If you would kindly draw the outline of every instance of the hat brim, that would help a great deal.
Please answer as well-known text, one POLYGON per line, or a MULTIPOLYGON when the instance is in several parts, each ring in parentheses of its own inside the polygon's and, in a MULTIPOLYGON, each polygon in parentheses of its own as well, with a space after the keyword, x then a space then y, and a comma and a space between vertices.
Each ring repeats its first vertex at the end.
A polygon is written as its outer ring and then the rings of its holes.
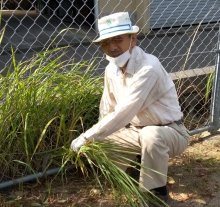
POLYGON ((107 34, 104 35, 100 37, 95 40, 91 41, 94 42, 99 42, 105 39, 120 35, 125 34, 133 34, 138 32, 139 31, 139 27, 137 26, 132 26, 132 30, 119 31, 107 34))

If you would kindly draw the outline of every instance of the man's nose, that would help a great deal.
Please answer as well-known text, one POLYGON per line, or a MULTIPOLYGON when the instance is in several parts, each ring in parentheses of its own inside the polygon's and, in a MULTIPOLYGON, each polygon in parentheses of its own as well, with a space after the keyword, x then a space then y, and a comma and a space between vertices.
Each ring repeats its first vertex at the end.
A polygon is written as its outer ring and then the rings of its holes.
POLYGON ((111 40, 109 44, 109 49, 110 51, 114 51, 117 47, 116 43, 115 42, 111 40))

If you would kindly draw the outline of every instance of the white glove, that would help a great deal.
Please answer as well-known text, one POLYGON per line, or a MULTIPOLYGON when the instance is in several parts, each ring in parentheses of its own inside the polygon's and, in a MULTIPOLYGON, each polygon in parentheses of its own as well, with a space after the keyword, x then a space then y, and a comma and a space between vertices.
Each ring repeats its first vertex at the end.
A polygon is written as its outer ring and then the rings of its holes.
POLYGON ((77 153, 81 147, 81 146, 85 145, 84 144, 87 140, 84 135, 84 134, 83 132, 80 136, 73 140, 70 146, 70 149, 76 152, 77 153))

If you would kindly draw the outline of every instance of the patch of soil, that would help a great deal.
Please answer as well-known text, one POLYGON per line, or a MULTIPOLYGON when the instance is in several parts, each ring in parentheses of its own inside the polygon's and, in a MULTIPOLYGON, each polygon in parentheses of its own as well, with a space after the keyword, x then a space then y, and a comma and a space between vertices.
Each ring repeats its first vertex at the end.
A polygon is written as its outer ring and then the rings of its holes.
POLYGON ((208 132, 202 134, 191 137, 191 142, 185 152, 178 156, 170 160, 169 173, 170 179, 169 177, 168 183, 170 190, 170 195, 173 200, 171 204, 172 207, 179 206, 187 206, 194 207, 205 206, 220 207, 220 147, 220 134, 212 135, 212 137, 208 132))

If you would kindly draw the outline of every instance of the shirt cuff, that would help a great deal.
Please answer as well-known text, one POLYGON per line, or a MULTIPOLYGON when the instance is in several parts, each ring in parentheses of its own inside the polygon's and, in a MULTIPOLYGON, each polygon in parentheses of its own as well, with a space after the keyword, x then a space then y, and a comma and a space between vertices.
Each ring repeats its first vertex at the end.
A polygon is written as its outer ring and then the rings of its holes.
POLYGON ((93 128, 91 128, 89 129, 84 133, 84 137, 88 140, 92 141, 92 139, 96 140, 94 139, 95 137, 95 133, 93 128))

